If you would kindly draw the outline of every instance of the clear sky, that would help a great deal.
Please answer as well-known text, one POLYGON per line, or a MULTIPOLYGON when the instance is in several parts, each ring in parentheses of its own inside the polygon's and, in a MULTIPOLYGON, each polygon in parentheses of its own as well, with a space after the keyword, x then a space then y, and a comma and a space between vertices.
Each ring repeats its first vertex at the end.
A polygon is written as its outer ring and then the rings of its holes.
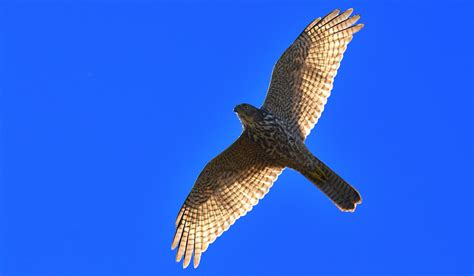
POLYGON ((257 275, 320 274, 473 274, 473 117, 473 1, 311 1, 183 2, 175 3, 155 1, 38 1, 15 1, 2 1, 0 8, 0 270, 1 276, 26 275, 192 275, 253 274, 257 275), (355 213, 342 213, 319 191, 297 172, 286 170, 261 202, 210 246, 197 270, 175 263, 175 251, 170 250, 176 214, 204 165, 239 136, 242 127, 232 110, 236 104, 244 102, 259 106, 264 99, 273 65, 285 49, 311 20, 337 8, 350 8, 361 14, 366 27, 354 37, 343 59, 332 93, 322 118, 307 140, 310 149, 361 192, 364 200, 355 213))

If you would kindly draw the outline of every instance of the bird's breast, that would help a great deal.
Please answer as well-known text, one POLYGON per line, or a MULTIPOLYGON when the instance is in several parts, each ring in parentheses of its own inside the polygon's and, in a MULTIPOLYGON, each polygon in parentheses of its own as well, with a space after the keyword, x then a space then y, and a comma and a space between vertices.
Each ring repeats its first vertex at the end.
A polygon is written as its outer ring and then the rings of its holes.
POLYGON ((266 124, 256 125, 253 129, 249 130, 249 138, 256 143, 273 159, 285 162, 290 159, 294 159, 298 151, 297 139, 288 131, 286 130, 284 126, 278 124, 278 122, 267 122, 266 124))

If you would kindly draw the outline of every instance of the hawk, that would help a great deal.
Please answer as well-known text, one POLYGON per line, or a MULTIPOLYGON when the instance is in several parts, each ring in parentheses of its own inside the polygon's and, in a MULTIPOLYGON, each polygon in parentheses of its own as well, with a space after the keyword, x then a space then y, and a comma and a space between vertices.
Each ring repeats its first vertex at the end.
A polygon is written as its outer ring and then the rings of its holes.
POLYGON ((199 265, 202 253, 206 251, 209 245, 235 222, 239 218, 249 212, 268 191, 277 178, 286 167, 298 171, 317 187, 342 211, 354 212, 357 204, 361 203, 361 197, 357 191, 310 152, 305 145, 305 139, 319 119, 332 88, 334 79, 347 46, 353 35, 362 28, 363 24, 355 25, 360 15, 351 16, 353 9, 341 13, 337 9, 322 18, 318 18, 311 22, 279 59, 273 69, 271 81, 264 104, 259 108, 246 104, 240 104, 234 108, 243 126, 242 134, 233 144, 208 163, 200 174, 179 212, 176 221, 176 230, 172 244, 172 249, 178 248, 176 259, 178 263, 184 255, 183 269, 188 266, 194 253, 194 268, 199 265))

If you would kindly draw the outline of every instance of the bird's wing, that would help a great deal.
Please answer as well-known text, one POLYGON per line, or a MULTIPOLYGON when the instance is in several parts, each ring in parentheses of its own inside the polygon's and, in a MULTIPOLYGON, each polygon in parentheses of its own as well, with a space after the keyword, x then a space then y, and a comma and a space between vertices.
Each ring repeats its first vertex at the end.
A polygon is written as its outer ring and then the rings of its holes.
POLYGON ((362 28, 362 24, 354 25, 359 19, 359 15, 351 16, 352 8, 339 15, 339 10, 335 10, 323 18, 319 18, 310 23, 294 42, 283 54, 275 65, 272 74, 272 78, 263 107, 279 117, 286 120, 294 131, 300 134, 304 139, 308 135, 320 117, 331 91, 335 77, 347 45, 351 40, 353 35, 362 28))
POLYGON ((207 164, 199 176, 195 184, 178 214, 176 222, 176 232, 172 244, 172 249, 178 247, 176 259, 179 263, 184 254, 183 267, 188 267, 194 251, 194 267, 198 266, 203 253, 211 243, 232 225, 236 220, 250 211, 267 192, 284 168, 269 161, 257 145, 251 142, 243 133, 232 145, 207 164))

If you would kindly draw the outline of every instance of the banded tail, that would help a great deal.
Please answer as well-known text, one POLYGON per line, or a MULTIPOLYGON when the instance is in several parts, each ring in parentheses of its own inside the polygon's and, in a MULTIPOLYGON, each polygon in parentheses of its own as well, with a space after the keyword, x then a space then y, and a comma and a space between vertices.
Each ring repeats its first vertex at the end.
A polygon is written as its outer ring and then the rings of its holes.
POLYGON ((356 205, 361 203, 362 199, 358 191, 340 177, 326 165, 320 161, 316 170, 312 171, 305 171, 301 173, 322 191, 326 195, 330 198, 333 202, 341 211, 350 212, 354 212, 356 208, 356 205))

